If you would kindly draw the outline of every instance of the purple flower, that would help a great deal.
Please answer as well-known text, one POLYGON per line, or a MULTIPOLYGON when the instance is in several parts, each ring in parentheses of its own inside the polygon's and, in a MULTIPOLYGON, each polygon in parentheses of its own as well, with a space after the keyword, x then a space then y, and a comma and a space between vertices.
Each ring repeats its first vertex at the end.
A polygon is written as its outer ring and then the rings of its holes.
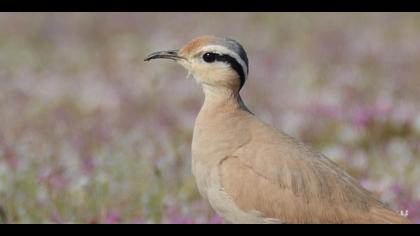
POLYGON ((321 116, 333 119, 341 119, 341 118, 343 114, 341 109, 340 108, 340 107, 334 105, 320 104, 315 104, 311 106, 310 111, 314 116, 321 116))
POLYGON ((194 217, 190 216, 186 216, 183 214, 182 214, 180 209, 179 206, 175 205, 169 205, 171 206, 166 206, 166 218, 165 222, 166 222, 170 224, 191 224, 195 223, 194 217))
POLYGON ((175 217, 170 219, 170 223, 173 224, 194 224, 195 222, 195 221, 194 217, 188 216, 177 216, 175 217))
POLYGON ((84 174, 88 175, 91 174, 94 169, 95 169, 96 165, 95 159, 89 156, 85 157, 81 160, 81 163, 84 174))
POLYGON ((54 212, 53 214, 52 212, 51 219, 52 221, 56 223, 60 223, 63 222, 63 221, 59 212, 54 212))
POLYGON ((42 170, 38 178, 40 183, 44 184, 50 188, 60 190, 66 188, 70 182, 70 179, 65 176, 64 173, 62 173, 58 171, 55 172, 51 169, 44 169, 46 170, 42 170))
POLYGON ((222 224, 224 223, 223 218, 222 218, 217 214, 216 214, 210 219, 209 224, 222 224))
POLYGON ((394 105, 391 99, 389 98, 381 98, 383 99, 378 99, 375 104, 375 109, 376 115, 381 116, 387 116, 392 113, 394 106, 394 105))
POLYGON ((120 213, 119 213, 115 211, 112 211, 106 216, 105 221, 104 223, 107 224, 114 224, 121 223, 121 217, 120 213))
POLYGON ((359 107, 353 112, 352 119, 352 123, 357 127, 361 128, 365 128, 369 123, 372 119, 374 114, 373 110, 363 107, 359 107))

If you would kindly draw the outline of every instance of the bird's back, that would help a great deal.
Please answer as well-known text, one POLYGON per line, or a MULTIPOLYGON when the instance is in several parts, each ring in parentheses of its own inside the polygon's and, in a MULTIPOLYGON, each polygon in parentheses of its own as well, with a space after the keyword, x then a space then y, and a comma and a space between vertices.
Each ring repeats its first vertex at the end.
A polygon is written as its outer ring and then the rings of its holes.
POLYGON ((194 136, 201 147, 205 145, 209 147, 206 151, 197 154, 194 161, 200 163, 211 160, 207 169, 217 170, 217 177, 223 192, 229 196, 238 208, 245 212, 257 212, 262 217, 269 219, 277 219, 281 222, 292 223, 410 223, 407 219, 389 209, 375 198, 344 171, 326 157, 283 133, 271 127, 258 119, 247 111, 240 110, 212 115, 212 120, 207 120, 205 116, 200 118, 205 122, 198 121, 196 129, 206 134, 204 139, 194 136))

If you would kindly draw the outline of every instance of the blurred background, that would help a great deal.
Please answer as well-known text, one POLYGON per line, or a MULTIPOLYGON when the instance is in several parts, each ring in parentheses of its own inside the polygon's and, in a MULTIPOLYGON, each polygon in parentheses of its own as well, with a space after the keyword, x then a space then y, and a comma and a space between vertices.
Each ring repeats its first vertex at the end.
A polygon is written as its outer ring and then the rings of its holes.
POLYGON ((250 76, 241 93, 249 108, 262 119, 320 150, 341 166, 395 211, 407 210, 409 218, 420 224, 420 14, 375 13, 0 13, 0 223, 223 223, 221 219, 198 194, 191 172, 190 147, 194 121, 203 100, 201 89, 194 81, 185 79, 187 74, 180 66, 168 61, 147 63, 142 60, 149 53, 159 50, 179 48, 194 37, 209 34, 234 38, 244 46, 250 60, 250 76))

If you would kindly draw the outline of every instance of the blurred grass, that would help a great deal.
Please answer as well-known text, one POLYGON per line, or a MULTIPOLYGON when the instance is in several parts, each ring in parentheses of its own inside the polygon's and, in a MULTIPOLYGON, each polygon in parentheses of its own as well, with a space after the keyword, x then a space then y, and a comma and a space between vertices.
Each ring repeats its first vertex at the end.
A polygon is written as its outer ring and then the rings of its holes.
POLYGON ((144 64, 143 57, 152 51, 178 48, 192 38, 204 34, 228 36, 236 39, 244 45, 250 59, 250 77, 241 94, 251 109, 262 118, 292 135, 318 148, 342 166, 395 210, 409 210, 409 217, 420 223, 420 156, 420 108, 418 103, 420 88, 420 14, 410 13, 0 13, 0 223, 218 223, 222 222, 198 194, 190 169, 190 145, 194 120, 202 101, 201 89, 195 82, 185 79, 186 72, 169 62, 144 64))

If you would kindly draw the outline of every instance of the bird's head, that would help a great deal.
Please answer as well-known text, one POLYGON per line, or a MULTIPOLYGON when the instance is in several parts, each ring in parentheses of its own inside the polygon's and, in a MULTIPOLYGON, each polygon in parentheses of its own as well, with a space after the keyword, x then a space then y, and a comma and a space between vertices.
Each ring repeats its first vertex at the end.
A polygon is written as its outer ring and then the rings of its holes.
POLYGON ((190 74, 201 84, 214 87, 221 87, 239 91, 242 87, 248 75, 248 60, 247 55, 244 49, 239 43, 232 39, 212 36, 202 36, 192 40, 179 50, 161 51, 150 54, 144 59, 147 61, 160 58, 167 59, 171 59, 177 62, 187 69, 190 74))

